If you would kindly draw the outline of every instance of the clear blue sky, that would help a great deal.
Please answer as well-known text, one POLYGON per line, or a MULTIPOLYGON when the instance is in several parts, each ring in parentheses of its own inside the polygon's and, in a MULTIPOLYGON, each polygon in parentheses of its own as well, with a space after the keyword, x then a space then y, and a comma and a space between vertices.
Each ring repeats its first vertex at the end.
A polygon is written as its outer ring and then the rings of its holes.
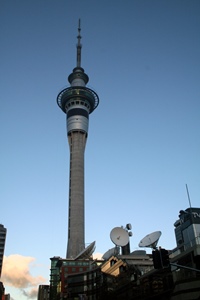
MULTIPOLYGON (((0 125, 1 146, 0 150, 1 198, 1 211, 0 222, 8 229, 5 253, 6 257, 18 254, 22 258, 31 257, 35 259, 30 265, 31 287, 35 287, 33 282, 35 277, 41 275, 49 280, 50 257, 55 256, 65 257, 67 240, 69 153, 66 131, 65 115, 56 104, 57 93, 68 85, 67 78, 75 66, 78 18, 82 20, 82 65, 90 79, 88 86, 94 89, 100 97, 100 105, 90 116, 89 136, 86 148, 85 161, 86 243, 96 240, 96 252, 103 253, 113 246, 109 236, 112 228, 130 223, 133 227, 133 236, 131 240, 131 251, 138 249, 138 243, 147 234, 158 229, 163 232, 158 244, 168 249, 176 247, 173 224, 178 218, 179 210, 189 207, 185 185, 188 184, 193 207, 200 207, 200 60, 200 0, 128 0, 124 1, 66 0, 36 0, 32 1, 0 0, 0 89, 1 93, 0 110, 0 125)), ((31 295, 26 285, 13 289, 7 283, 6 288, 14 300, 30 299, 31 295)))

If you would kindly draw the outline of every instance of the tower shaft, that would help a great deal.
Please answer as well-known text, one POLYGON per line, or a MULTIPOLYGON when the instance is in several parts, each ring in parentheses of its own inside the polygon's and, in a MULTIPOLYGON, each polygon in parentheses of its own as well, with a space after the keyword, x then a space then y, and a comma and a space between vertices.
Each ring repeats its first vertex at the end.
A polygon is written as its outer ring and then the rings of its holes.
POLYGON ((69 200, 68 223, 68 237, 67 254, 67 258, 75 257, 83 250, 85 246, 84 233, 84 175, 84 154, 86 142, 86 133, 79 131, 75 131, 68 136, 68 140, 70 149, 70 168, 69 191, 69 200))

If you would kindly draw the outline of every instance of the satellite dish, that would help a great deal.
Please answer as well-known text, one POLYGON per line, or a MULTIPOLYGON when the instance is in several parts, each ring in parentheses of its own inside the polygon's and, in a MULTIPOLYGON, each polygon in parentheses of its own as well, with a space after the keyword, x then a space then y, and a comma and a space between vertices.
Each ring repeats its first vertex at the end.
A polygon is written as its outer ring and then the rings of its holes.
POLYGON ((152 233, 147 235, 140 241, 139 246, 140 247, 145 247, 156 248, 158 241, 161 235, 161 231, 156 231, 152 233))
POLYGON ((87 247, 80 252, 75 258, 75 260, 78 259, 86 259, 90 257, 94 251, 95 249, 95 241, 93 242, 87 247))
POLYGON ((109 249, 107 252, 106 251, 102 257, 104 260, 108 260, 111 256, 115 256, 119 254, 119 247, 116 247, 109 249))
POLYGON ((141 256, 145 256, 146 255, 146 251, 144 250, 136 250, 132 252, 131 255, 141 256))
POLYGON ((112 229, 110 233, 110 237, 113 243, 118 246, 123 246, 127 245, 129 241, 129 237, 128 232, 124 229, 120 227, 116 227, 112 229))

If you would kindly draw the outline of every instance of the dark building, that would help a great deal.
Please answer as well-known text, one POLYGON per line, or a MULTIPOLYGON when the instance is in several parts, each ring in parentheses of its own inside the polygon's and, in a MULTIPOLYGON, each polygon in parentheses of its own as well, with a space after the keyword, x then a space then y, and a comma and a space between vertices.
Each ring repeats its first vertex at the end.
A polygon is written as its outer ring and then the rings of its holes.
POLYGON ((49 300, 49 285, 39 285, 38 292, 38 296, 37 300, 49 300))
POLYGON ((195 245, 200 244, 200 208, 194 208, 190 207, 192 208, 188 208, 185 210, 181 210, 179 215, 179 219, 175 222, 174 227, 175 225, 175 233, 177 245, 177 249, 181 252, 185 251, 186 250, 190 247, 195 245))
POLYGON ((3 259, 5 246, 6 236, 7 231, 5 227, 1 224, 0 225, 0 279, 1 277, 2 267, 3 263, 3 259))
POLYGON ((172 266, 173 279, 175 284, 172 300, 187 299, 200 299, 200 208, 194 208, 190 207, 185 210, 181 210, 179 215, 179 219, 174 223, 175 229, 175 234, 176 238, 177 246, 172 252, 170 256, 170 261, 173 265, 172 266))
POLYGON ((3 299, 5 290, 3 283, 0 281, 0 299, 3 299))
POLYGON ((77 260, 63 259, 59 257, 52 257, 51 260, 50 288, 50 300, 70 298, 74 300, 74 297, 78 297, 79 294, 85 294, 89 292, 96 294, 93 290, 93 284, 92 287, 89 283, 89 277, 96 278, 98 277, 95 275, 90 275, 96 272, 100 272, 99 265, 101 265, 102 261, 100 261, 89 259, 79 259, 77 260))

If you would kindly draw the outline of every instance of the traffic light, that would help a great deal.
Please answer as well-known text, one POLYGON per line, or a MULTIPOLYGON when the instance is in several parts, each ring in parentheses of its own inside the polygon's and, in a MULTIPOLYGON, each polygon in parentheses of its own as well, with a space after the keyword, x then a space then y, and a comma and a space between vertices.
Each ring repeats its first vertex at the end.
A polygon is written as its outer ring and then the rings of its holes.
POLYGON ((162 262, 162 266, 164 267, 168 267, 169 265, 169 254, 167 250, 166 249, 162 249, 162 247, 160 250, 162 262))
POLYGON ((169 255, 167 250, 162 248, 158 250, 158 249, 152 251, 153 262, 155 270, 156 269, 160 269, 164 268, 169 267, 169 255))
POLYGON ((160 269, 162 268, 161 259, 160 251, 156 249, 157 250, 153 250, 152 253, 154 268, 156 269, 160 269))

